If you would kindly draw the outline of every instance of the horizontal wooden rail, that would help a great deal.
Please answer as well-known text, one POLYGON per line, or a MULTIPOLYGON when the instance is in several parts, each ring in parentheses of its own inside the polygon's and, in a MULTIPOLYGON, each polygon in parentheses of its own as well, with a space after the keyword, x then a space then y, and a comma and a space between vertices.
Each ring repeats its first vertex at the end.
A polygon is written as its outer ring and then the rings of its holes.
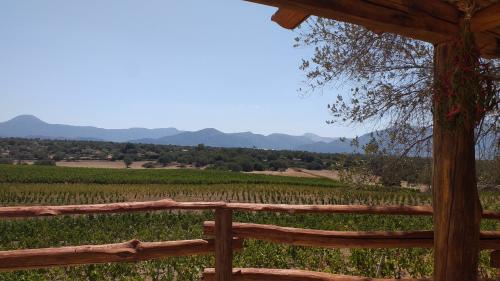
MULTIPOLYGON (((232 281, 266 281, 270 280, 277 281, 431 281, 431 279, 388 279, 372 278, 352 276, 331 274, 311 271, 287 269, 273 269, 251 268, 235 268, 233 270, 232 281)), ((203 273, 203 281, 215 281, 215 270, 212 268, 206 268, 203 273)), ((478 279, 478 281, 493 281, 486 279, 478 279)))
POLYGON ((245 211, 261 211, 272 212, 295 213, 342 213, 365 214, 397 215, 425 215, 430 216, 433 212, 431 206, 378 206, 356 205, 299 205, 277 204, 264 204, 242 203, 227 203, 226 207, 234 210, 245 211))
MULTIPOLYGON (((233 236, 244 238, 254 239, 286 244, 302 246, 310 246, 330 248, 433 248, 433 231, 410 231, 406 232, 400 231, 391 232, 381 231, 355 232, 356 231, 331 231, 307 229, 248 223, 239 223, 233 222, 233 236)), ((481 232, 481 238, 480 245, 482 249, 491 249, 496 250, 500 249, 500 232, 481 232)), ((204 223, 204 231, 206 235, 214 235, 214 221, 208 221, 204 223)))
MULTIPOLYGON (((156 259, 165 257, 194 255, 210 253, 214 252, 215 248, 214 240, 207 240, 198 239, 194 240, 187 240, 160 242, 142 242, 135 240, 122 243, 99 245, 71 246, 67 247, 16 250, 4 251, 0 251, 0 271, 7 271, 58 266, 65 266, 72 265, 138 261, 156 259)), ((244 242, 240 239, 234 239, 232 244, 234 249, 241 249, 244 242)))
MULTIPOLYGON (((37 206, 22 206, 0 207, 0 218, 28 217, 49 216, 65 215, 86 214, 111 213, 151 211, 179 209, 200 210, 226 208, 236 211, 272 212, 291 213, 341 213, 364 214, 393 215, 420 215, 431 216, 433 212, 432 207, 427 205, 421 206, 378 206, 356 205, 299 205, 277 204, 234 203, 216 202, 179 202, 169 199, 162 199, 164 200, 141 202, 127 202, 103 204, 79 205, 37 206)), ((492 219, 500 219, 500 212, 488 211, 483 211, 483 218, 492 219)))
POLYGON ((189 209, 193 210, 213 209, 223 207, 227 204, 223 202, 179 202, 169 199, 162 199, 164 200, 141 202, 126 202, 103 204, 47 206, 22 206, 0 207, 0 218, 13 217, 26 217, 49 216, 65 215, 86 214, 111 213, 153 211, 175 209, 189 209))

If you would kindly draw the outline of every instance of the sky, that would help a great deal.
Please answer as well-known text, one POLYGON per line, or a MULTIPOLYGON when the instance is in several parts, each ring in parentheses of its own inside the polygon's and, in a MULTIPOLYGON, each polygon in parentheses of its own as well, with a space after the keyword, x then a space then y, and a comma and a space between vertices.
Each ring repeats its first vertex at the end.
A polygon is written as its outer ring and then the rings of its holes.
POLYGON ((329 125, 325 122, 331 118, 326 106, 339 91, 349 91, 341 88, 328 88, 305 96, 297 91, 305 77, 299 66, 302 58, 308 58, 312 53, 312 48, 293 48, 293 42, 298 33, 280 27, 270 20, 274 8, 238 0, 72 0, 0 0, 0 122, 22 114, 32 114, 49 123, 96 126, 106 128, 144 127, 149 128, 175 127, 182 130, 196 130, 204 128, 216 128, 224 132, 285 133, 298 135, 309 132, 332 137, 342 136, 351 137, 369 131, 369 127, 329 125))

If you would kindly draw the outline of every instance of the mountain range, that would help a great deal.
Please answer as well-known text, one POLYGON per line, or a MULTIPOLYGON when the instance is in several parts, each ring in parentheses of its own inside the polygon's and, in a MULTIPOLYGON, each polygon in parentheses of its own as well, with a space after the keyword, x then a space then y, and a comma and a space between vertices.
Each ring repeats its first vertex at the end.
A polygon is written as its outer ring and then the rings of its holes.
MULTIPOLYGON (((122 129, 106 129, 88 126, 78 126, 47 123, 32 115, 21 115, 0 124, 0 137, 40 138, 46 139, 90 140, 101 141, 126 142, 156 144, 167 144, 187 146, 192 146, 203 143, 208 146, 219 147, 237 147, 267 149, 280 149, 332 153, 346 153, 353 152, 349 139, 344 141, 338 138, 323 137, 310 133, 299 136, 275 133, 268 135, 256 134, 251 132, 231 133, 225 133, 212 128, 208 128, 196 131, 182 131, 172 127, 155 129, 138 128, 122 129)), ((360 145, 368 142, 370 138, 370 133, 359 137, 360 145)))

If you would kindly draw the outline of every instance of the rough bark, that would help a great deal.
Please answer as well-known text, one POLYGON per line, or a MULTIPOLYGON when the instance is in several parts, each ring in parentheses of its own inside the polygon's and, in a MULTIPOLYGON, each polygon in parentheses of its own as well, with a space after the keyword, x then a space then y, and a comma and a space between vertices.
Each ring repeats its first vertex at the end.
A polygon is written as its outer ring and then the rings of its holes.
MULTIPOLYGON (((444 103, 440 102, 440 98, 435 96, 433 112, 434 116, 433 141, 433 175, 432 179, 433 199, 434 234, 434 280, 439 281, 477 281, 480 232, 481 207, 476 184, 474 127, 476 122, 471 118, 465 118, 460 125, 448 126, 447 121, 440 112, 450 110, 446 108, 442 108, 444 103)), ((436 46, 435 55, 435 82, 447 75, 450 58, 455 50, 450 43, 444 43, 436 46)), ((474 106, 473 104, 461 104, 465 107, 474 106)), ((470 110, 464 107, 463 110, 470 110)))

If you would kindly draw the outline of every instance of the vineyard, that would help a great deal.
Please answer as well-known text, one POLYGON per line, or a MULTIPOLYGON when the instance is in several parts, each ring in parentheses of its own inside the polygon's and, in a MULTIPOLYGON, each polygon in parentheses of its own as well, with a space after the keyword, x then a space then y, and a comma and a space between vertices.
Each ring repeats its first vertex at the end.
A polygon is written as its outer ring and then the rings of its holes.
MULTIPOLYGON (((387 189, 368 187, 355 189, 336 182, 324 179, 292 178, 242 174, 229 172, 176 170, 172 171, 136 171, 0 165, 0 206, 37 205, 89 204, 133 201, 142 201, 169 198, 179 201, 211 201, 299 204, 429 205, 432 199, 430 194, 398 189, 387 189)), ((0 219, 0 250, 94 244, 118 243, 136 238, 142 241, 161 241, 203 238, 203 222, 213 220, 213 211, 157 211, 146 213, 66 216, 46 218, 18 219, 0 219)), ((432 251, 427 249, 385 249, 381 250, 355 249, 332 249, 279 245, 261 241, 245 240, 245 248, 235 254, 234 267, 294 268, 335 273, 376 277, 426 277, 432 274, 432 251)), ((199 280, 201 271, 214 265, 214 256, 203 256, 170 258, 144 262, 65 267, 0 273, 0 280, 199 280)), ((326 230, 432 230, 432 217, 338 214, 294 214, 234 212, 234 221, 326 230)), ((483 191, 480 196, 485 210, 500 211, 500 193, 496 191, 483 191)), ((480 274, 484 277, 495 277, 495 272, 489 265, 489 254, 484 250, 481 255, 480 274)), ((499 230, 499 221, 485 219, 482 223, 482 230, 499 230)))

